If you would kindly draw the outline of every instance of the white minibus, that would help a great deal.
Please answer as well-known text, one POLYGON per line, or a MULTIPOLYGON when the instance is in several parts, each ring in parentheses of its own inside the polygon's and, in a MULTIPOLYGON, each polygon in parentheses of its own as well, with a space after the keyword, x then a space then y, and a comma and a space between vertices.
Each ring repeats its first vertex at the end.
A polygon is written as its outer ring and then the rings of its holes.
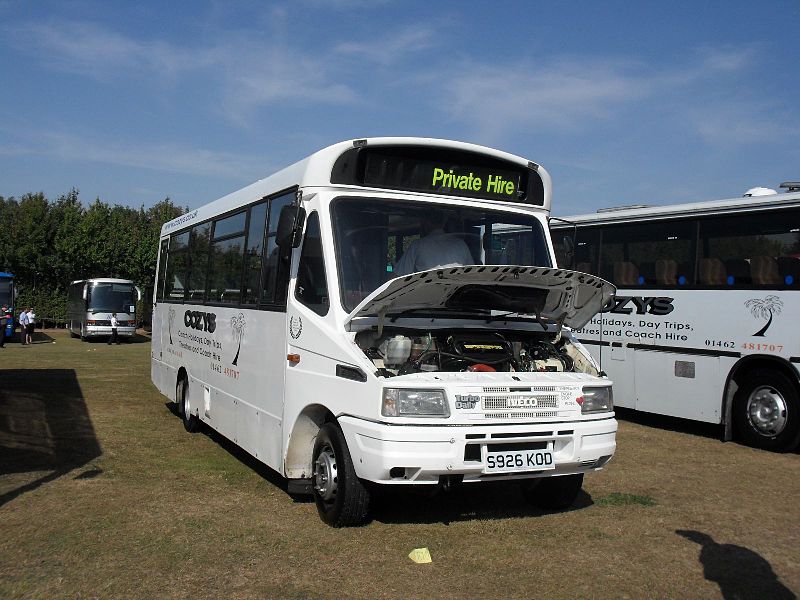
POLYGON ((644 206, 602 210, 592 214, 553 219, 550 225, 562 265, 574 264, 578 271, 597 274, 613 282, 618 288, 616 299, 576 332, 615 383, 615 402, 619 407, 723 425, 725 439, 735 438, 757 447, 779 451, 793 450, 800 441, 800 335, 800 184, 786 184, 790 192, 668 206, 644 206), (574 248, 574 254, 567 259, 562 252, 574 248))
POLYGON ((580 491, 584 473, 602 468, 614 454, 616 429, 611 384, 568 328, 583 326, 613 296, 613 286, 597 277, 556 267, 547 225, 552 190, 548 173, 535 162, 473 144, 423 138, 371 138, 336 143, 271 176, 166 223, 162 230, 153 310, 152 381, 175 404, 189 432, 204 422, 286 478, 289 493, 313 495, 322 520, 333 526, 358 525, 368 520, 370 495, 378 486, 451 486, 497 480, 518 480, 531 503, 556 510, 570 506, 580 491), (500 234, 511 227, 518 231, 511 240, 500 234))

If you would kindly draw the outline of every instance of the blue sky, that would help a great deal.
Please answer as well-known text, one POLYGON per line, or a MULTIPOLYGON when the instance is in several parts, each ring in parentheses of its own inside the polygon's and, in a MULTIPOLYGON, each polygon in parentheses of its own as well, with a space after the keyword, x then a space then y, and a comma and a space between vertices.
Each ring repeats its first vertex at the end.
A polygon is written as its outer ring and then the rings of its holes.
POLYGON ((348 138, 384 135, 418 135, 472 141, 516 153, 546 166, 554 180, 553 214, 568 215, 627 203, 666 203, 741 196, 747 188, 800 179, 800 43, 800 2, 701 2, 533 1, 457 2, 354 0, 139 2, 107 1, 0 2, 0 195, 7 197, 42 191, 52 200, 76 187, 85 205, 98 197, 107 203, 146 207, 166 197, 191 209, 246 185, 329 144, 348 138))

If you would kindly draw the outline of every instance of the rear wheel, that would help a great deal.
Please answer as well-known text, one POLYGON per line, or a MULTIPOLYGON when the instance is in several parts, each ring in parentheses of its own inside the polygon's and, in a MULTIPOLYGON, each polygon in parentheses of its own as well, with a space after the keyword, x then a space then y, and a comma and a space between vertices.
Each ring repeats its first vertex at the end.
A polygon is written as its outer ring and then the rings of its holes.
POLYGON ((72 321, 70 321, 69 324, 69 328, 70 336, 71 338, 75 338, 79 336, 74 332, 74 325, 72 321))
POLYGON ((557 476, 527 480, 521 483, 523 496, 531 504, 537 507, 549 510, 563 510, 569 508, 575 501, 581 489, 584 475, 578 474, 557 476))
POLYGON ((182 420, 184 427, 188 432, 193 433, 199 430, 200 426, 199 418, 195 415, 191 414, 188 402, 188 382, 185 377, 181 377, 178 381, 176 388, 176 401, 178 413, 182 420))
POLYGON ((354 526, 367 523, 370 499, 369 492, 357 476, 342 432, 335 423, 325 423, 319 431, 313 448, 313 492, 319 515, 324 522, 334 527, 354 526))
POLYGON ((737 430, 744 442, 752 446, 773 451, 789 451, 797 446, 800 436, 800 401, 796 387, 790 379, 781 372, 770 369, 760 369, 749 374, 734 396, 733 411, 733 420, 737 430))

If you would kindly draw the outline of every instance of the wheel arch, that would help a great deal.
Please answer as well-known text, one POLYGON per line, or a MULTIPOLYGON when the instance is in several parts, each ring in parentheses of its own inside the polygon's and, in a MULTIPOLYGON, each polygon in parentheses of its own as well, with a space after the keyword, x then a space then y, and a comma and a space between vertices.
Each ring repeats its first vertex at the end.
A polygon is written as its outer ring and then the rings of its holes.
POLYGON ((336 422, 335 416, 325 406, 314 404, 305 407, 295 421, 288 439, 287 448, 284 458, 284 471, 287 479, 308 479, 312 477, 313 470, 312 457, 315 440, 322 426, 327 422, 336 422))
POLYGON ((746 356, 737 361, 729 372, 725 384, 723 395, 723 410, 725 431, 724 438, 726 442, 734 438, 734 429, 732 411, 734 394, 747 376, 754 371, 762 369, 771 369, 780 372, 788 377, 792 382, 798 394, 800 394, 800 375, 791 362, 781 357, 771 355, 756 354, 746 356))

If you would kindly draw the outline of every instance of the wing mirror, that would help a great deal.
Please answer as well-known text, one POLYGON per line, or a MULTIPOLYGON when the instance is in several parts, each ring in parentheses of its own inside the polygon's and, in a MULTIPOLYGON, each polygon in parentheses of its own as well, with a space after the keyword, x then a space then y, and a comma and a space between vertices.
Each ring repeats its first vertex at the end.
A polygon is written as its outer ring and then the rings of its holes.
POLYGON ((276 244, 283 249, 290 248, 297 248, 300 244, 306 213, 305 209, 301 206, 287 205, 281 209, 276 235, 276 244))

